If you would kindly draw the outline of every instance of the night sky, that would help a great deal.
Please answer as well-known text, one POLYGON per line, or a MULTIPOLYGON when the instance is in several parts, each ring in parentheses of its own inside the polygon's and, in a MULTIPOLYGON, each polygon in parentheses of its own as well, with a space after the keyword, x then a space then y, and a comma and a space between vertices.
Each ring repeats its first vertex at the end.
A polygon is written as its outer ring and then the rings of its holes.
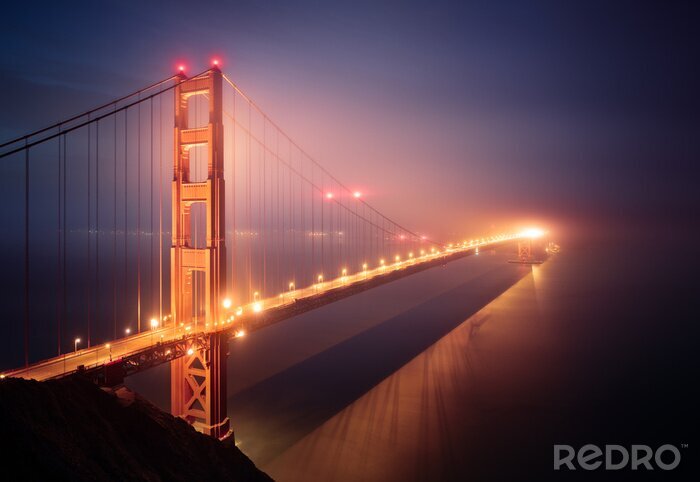
POLYGON ((686 2, 532 2, 487 2, 471 5, 433 0, 428 2, 288 2, 284 1, 192 2, 59 2, 5 5, 0 22, 0 96, 0 138, 6 139, 40 127, 170 75, 181 61, 191 74, 204 70, 215 55, 223 60, 223 68, 274 119, 340 179, 367 192, 367 201, 404 223, 442 239, 527 221, 556 226, 653 226, 659 221, 693 222, 697 204, 696 177, 689 175, 700 150, 697 133, 700 122, 697 15, 686 2))

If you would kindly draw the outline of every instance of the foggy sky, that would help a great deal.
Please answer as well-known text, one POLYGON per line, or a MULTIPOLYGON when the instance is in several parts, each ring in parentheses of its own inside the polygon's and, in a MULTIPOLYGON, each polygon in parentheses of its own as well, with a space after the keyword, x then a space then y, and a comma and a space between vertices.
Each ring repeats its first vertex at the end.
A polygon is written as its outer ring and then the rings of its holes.
POLYGON ((463 6, 461 2, 327 2, 307 1, 169 2, 50 2, 42 6, 6 7, 0 22, 0 96, 0 138, 5 139, 45 125, 170 75, 181 61, 191 74, 204 70, 215 55, 223 60, 223 69, 303 147, 346 184, 362 190, 372 204, 404 224, 440 239, 478 233, 518 221, 558 225, 583 223, 636 224, 695 216, 697 197, 691 163, 698 158, 698 55, 697 20, 689 3, 570 2, 488 2, 463 6))

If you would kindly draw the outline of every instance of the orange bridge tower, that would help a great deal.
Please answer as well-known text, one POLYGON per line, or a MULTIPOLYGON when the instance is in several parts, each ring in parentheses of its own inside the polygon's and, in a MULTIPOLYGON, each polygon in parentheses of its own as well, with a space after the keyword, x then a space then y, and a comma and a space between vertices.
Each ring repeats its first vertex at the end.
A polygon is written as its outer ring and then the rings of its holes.
POLYGON ((216 332, 214 323, 218 321, 222 291, 225 287, 226 271, 224 193, 224 137, 222 111, 222 72, 215 67, 201 75, 190 79, 182 77, 175 89, 174 168, 172 187, 171 301, 174 327, 195 323, 205 330, 204 342, 188 347, 186 355, 171 361, 171 413, 184 418, 202 432, 220 438, 229 435, 229 422, 226 409, 226 373, 227 337, 216 332), (206 246, 194 245, 191 212, 195 204, 200 204, 206 211, 206 246), (198 179, 190 165, 190 155, 198 147, 207 151, 207 178, 198 179), (196 104, 192 101, 197 97, 208 100, 208 123, 202 126, 194 124, 196 104))

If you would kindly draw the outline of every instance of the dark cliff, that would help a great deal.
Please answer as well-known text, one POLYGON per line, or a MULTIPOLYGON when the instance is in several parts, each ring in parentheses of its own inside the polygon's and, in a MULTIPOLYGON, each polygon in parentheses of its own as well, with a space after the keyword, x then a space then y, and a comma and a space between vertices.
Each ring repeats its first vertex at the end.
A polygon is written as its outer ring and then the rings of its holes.
POLYGON ((101 389, 86 380, 71 379, 40 382, 17 379, 3 379, 0 383, 0 413, 3 419, 1 426, 3 448, 0 452, 0 463, 5 474, 19 474, 17 480, 83 480, 254 481, 270 481, 269 477, 261 471, 237 448, 232 440, 221 442, 197 432, 184 421, 160 410, 137 395, 122 388, 118 395, 101 389))

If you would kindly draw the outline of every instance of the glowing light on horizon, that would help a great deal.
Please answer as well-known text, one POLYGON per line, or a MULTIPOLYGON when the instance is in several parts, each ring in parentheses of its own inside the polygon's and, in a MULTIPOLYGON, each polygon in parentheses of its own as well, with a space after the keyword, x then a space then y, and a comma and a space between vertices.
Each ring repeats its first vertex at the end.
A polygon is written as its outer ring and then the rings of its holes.
POLYGON ((538 238, 544 235, 545 231, 539 228, 530 228, 518 233, 522 237, 534 238, 538 238))

